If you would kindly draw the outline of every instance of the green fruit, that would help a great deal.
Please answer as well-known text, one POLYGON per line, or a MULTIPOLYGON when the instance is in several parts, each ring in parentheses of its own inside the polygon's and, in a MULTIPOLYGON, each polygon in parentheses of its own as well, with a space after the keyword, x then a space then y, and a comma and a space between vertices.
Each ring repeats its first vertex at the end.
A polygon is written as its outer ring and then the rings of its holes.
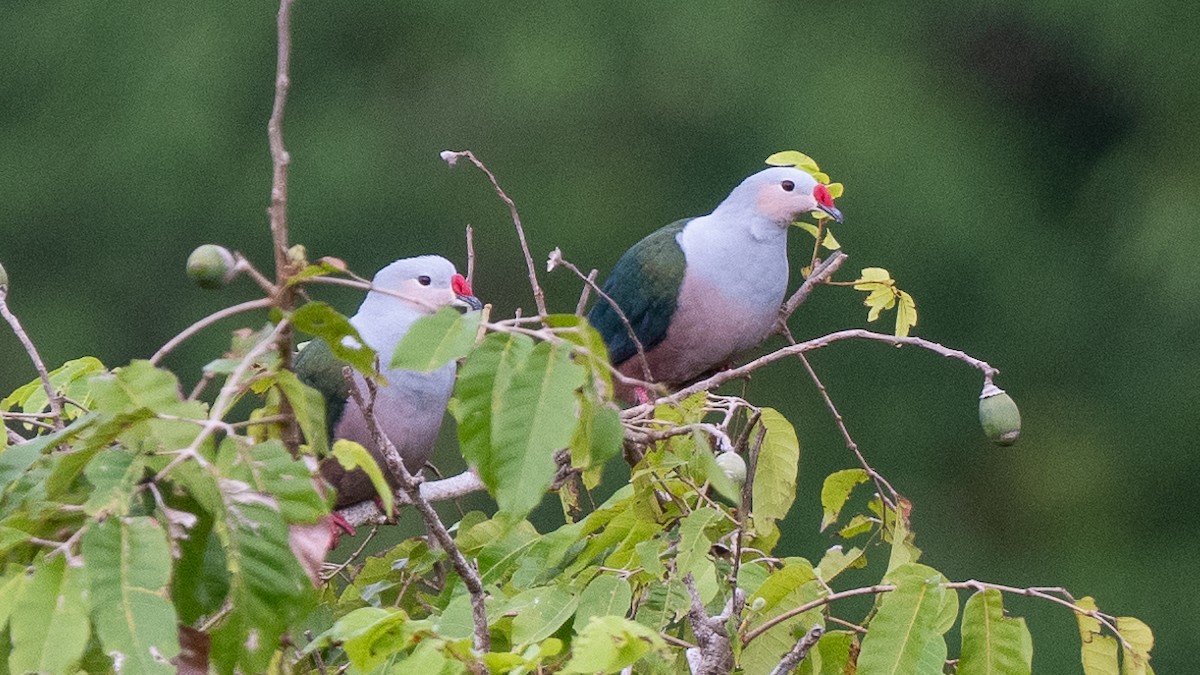
POLYGON ((199 286, 206 289, 215 289, 224 287, 236 274, 236 261, 228 249, 214 244, 205 244, 196 248, 188 258, 186 267, 188 276, 199 286))
POLYGON ((730 480, 740 487, 745 484, 747 472, 747 467, 745 462, 741 456, 735 452, 722 452, 716 458, 716 463, 722 470, 730 480))
POLYGON ((2 264, 0 264, 0 288, 7 287, 8 283, 8 277, 7 273, 2 264))
POLYGON ((981 395, 979 405, 979 413, 981 425, 986 436, 995 443, 1002 446, 1010 446, 1016 442, 1020 434, 1021 422, 1019 410, 1012 398, 1003 390, 989 383, 981 395))

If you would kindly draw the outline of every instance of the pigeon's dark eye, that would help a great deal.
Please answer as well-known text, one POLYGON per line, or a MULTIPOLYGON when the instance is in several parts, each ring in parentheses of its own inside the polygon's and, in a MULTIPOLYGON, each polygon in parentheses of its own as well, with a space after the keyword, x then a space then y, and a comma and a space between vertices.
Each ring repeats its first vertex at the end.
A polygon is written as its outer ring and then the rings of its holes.
POLYGON ((431 277, 423 275, 417 278, 418 283, 423 286, 429 286, 431 283, 431 277))
POLYGON ((795 183, 790 180, 786 180, 781 183, 782 190, 790 192, 795 189, 795 183))

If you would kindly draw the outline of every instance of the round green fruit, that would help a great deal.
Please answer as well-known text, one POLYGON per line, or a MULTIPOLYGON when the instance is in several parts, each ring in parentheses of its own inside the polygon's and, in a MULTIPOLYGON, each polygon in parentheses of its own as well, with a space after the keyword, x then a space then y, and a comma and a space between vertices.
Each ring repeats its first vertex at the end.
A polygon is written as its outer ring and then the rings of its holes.
POLYGON ((186 267, 188 276, 199 286, 206 289, 215 289, 224 287, 236 274, 236 261, 228 249, 214 244, 205 244, 196 248, 188 258, 186 267))
POLYGON ((740 487, 745 484, 747 472, 747 467, 745 462, 741 456, 735 452, 722 452, 716 458, 716 463, 722 470, 730 480, 740 487))
POLYGON ((995 443, 1002 446, 1009 446, 1015 443, 1019 437, 1021 428, 1021 422, 1019 409, 1011 397, 1001 389, 993 385, 986 388, 981 395, 979 403, 979 415, 982 428, 986 436, 995 443))

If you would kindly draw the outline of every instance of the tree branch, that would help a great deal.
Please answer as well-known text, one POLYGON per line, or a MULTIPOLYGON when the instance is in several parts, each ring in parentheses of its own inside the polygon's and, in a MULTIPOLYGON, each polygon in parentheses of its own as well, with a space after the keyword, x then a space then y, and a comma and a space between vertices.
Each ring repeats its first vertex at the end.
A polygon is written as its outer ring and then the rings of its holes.
POLYGON ((45 365, 36 347, 26 333, 16 315, 12 313, 7 304, 8 285, 0 285, 0 313, 10 326, 25 349, 31 360, 37 372, 47 396, 51 412, 53 416, 53 425, 56 430, 61 430, 64 425, 63 417, 62 398, 55 390, 51 382, 45 365))
POLYGON ((789 675, 799 664, 824 633, 824 627, 815 624, 806 634, 799 639, 793 648, 789 651, 775 668, 771 671, 770 675, 789 675))
POLYGON ((782 332, 787 326, 788 319, 807 298, 817 285, 825 283, 842 265, 849 257, 841 251, 835 251, 828 259, 816 265, 812 271, 798 289, 784 304, 780 312, 779 322, 776 327, 776 332, 782 332))
POLYGON ((459 158, 465 158, 486 174, 497 194, 508 207, 528 269, 529 278, 537 309, 540 317, 546 317, 549 313, 545 304, 544 293, 538 281, 536 269, 515 204, 499 185, 495 176, 470 150, 460 151, 447 151, 440 153, 441 158, 453 167, 459 158))
POLYGON ((375 446, 382 452, 386 469, 400 484, 399 488, 420 513, 430 533, 446 553, 470 594, 474 627, 474 648, 480 655, 490 651, 490 639, 484 602, 485 593, 478 570, 468 561, 458 548, 430 502, 420 491, 421 480, 409 472, 396 448, 384 432, 373 411, 377 388, 374 380, 365 380, 370 399, 366 401, 347 367, 346 377, 350 385, 350 392, 368 424, 375 446))
POLYGON ((847 329, 781 348, 739 367, 721 371, 707 378, 652 402, 631 407, 622 412, 622 416, 627 419, 642 414, 656 406, 675 404, 693 394, 713 389, 729 381, 743 378, 761 367, 790 356, 810 352, 844 340, 859 339, 875 341, 895 346, 915 346, 965 363, 983 372, 985 380, 989 381, 1000 371, 987 363, 965 353, 919 337, 907 336, 903 337, 878 333, 862 329, 847 329))
POLYGON ((223 319, 240 313, 257 309, 264 309, 273 306, 274 300, 270 298, 260 298, 228 307, 213 313, 199 320, 167 342, 150 358, 150 363, 156 365, 169 353, 180 344, 205 328, 223 319))

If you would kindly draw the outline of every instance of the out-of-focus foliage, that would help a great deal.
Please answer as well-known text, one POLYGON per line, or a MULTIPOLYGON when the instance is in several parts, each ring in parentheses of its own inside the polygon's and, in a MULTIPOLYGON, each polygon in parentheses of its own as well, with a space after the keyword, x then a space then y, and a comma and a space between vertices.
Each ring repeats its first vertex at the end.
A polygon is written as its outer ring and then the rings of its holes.
MULTIPOLYGON (((975 423, 976 379, 923 354, 864 348, 826 350, 812 357, 866 454, 913 502, 928 562, 945 573, 1032 584, 1061 583, 1147 621, 1156 630, 1155 664, 1163 673, 1186 668, 1196 590, 1179 582, 1199 554, 1197 418, 1184 412, 1200 370, 1192 344, 1199 312, 1200 197, 1194 74, 1200 63, 1200 15, 1186 3, 908 3, 562 3, 471 6, 434 1, 348 7, 325 0, 299 4, 287 139, 293 155, 291 217, 296 239, 365 271, 406 255, 437 251, 463 262, 462 227, 476 225, 477 291, 505 315, 532 304, 504 210, 470 172, 446 170, 437 151, 469 147, 487 160, 519 205, 535 254, 559 246, 574 263, 608 269, 627 245, 665 222, 706 211, 774 148, 802 147, 853 189, 838 203, 848 219, 837 231, 854 264, 885 264, 923 304, 919 334, 965 349, 1003 368, 1001 382, 1022 402, 1023 438, 1012 450, 995 450, 975 423)), ((0 18, 0 258, 10 275, 10 301, 53 366, 86 353, 115 364, 146 356, 191 321, 250 288, 242 280, 216 296, 193 289, 181 270, 195 245, 218 240, 265 263, 269 167, 265 135, 274 65, 274 7, 250 3, 45 2, 5 4, 0 18)), ((754 378, 755 399, 795 420, 806 458, 793 517, 818 523, 820 477, 852 464, 817 395, 789 364, 754 378)), ((1039 642, 1037 667, 1052 673, 1078 667, 1077 641, 1053 608, 1022 607, 1039 642)), ((864 321, 859 310, 836 293, 817 293, 793 322, 800 338, 864 321)), ((10 392, 34 377, 15 338, 0 330, 0 392, 10 392)), ((173 370, 194 374, 225 342, 216 330, 170 356, 173 370)), ((575 293, 566 276, 549 277, 552 307, 575 293)), ((801 551, 812 528, 784 533, 780 553, 801 551)), ((794 269, 808 259, 812 240, 794 236, 794 269)))

